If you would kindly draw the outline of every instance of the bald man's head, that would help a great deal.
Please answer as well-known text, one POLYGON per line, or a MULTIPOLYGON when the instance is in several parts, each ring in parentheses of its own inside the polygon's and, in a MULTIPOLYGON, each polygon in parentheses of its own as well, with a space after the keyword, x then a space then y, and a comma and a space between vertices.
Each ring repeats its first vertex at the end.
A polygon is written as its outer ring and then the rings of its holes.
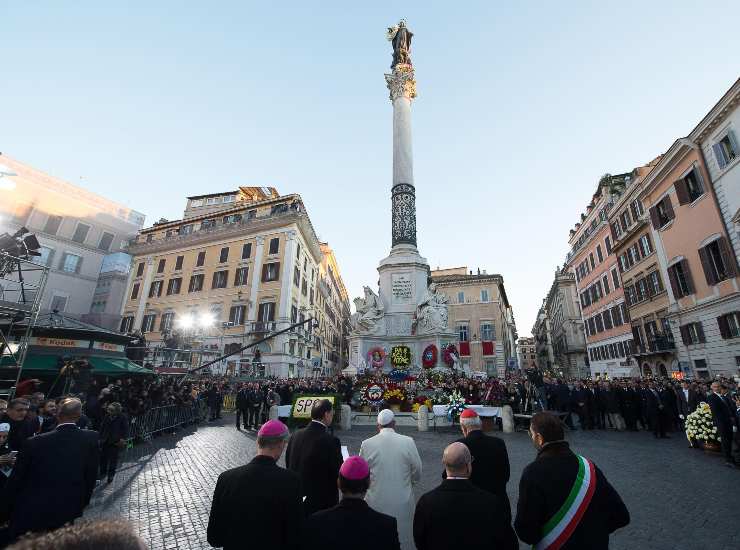
POLYGON ((443 454, 443 462, 448 477, 469 477, 471 469, 472 459, 471 453, 466 445, 459 442, 455 442, 446 447, 443 454))

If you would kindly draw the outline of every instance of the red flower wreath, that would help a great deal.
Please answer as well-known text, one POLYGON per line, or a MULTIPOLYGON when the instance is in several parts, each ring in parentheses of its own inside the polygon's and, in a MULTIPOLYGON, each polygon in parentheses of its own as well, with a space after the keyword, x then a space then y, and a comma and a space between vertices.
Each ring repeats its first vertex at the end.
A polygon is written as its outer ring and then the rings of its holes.
POLYGON ((422 363, 425 368, 431 368, 436 366, 438 354, 436 346, 433 344, 431 344, 425 348, 422 357, 422 363))
POLYGON ((373 368, 381 368, 384 366, 386 355, 386 353, 384 349, 380 347, 376 347, 369 350, 367 355, 368 357, 368 361, 373 368), (375 357, 377 353, 377 358, 375 357))
POLYGON ((453 356, 458 356, 457 348, 451 343, 443 348, 443 355, 442 355, 444 363, 449 367, 454 366, 454 360, 453 356))

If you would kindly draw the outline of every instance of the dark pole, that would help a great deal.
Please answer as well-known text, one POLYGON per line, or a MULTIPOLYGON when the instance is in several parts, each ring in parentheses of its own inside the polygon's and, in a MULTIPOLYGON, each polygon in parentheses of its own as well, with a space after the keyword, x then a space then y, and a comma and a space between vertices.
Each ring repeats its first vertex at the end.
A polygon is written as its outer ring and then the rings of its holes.
POLYGON ((314 320, 311 316, 305 320, 294 324, 280 331, 271 334, 259 340, 235 350, 228 354, 219 357, 202 365, 199 367, 188 372, 188 375, 198 371, 218 362, 230 356, 238 354, 245 350, 255 346, 259 344, 291 330, 314 320))

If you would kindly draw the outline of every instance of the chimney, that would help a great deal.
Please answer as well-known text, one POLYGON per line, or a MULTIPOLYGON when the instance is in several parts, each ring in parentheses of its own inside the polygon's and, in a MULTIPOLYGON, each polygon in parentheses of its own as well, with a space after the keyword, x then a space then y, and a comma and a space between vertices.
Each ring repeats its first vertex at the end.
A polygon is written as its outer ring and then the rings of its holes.
POLYGON ((470 272, 469 272, 471 276, 473 275, 473 271, 471 269, 470 272))
POLYGON ((480 268, 477 268, 477 275, 480 275, 481 273, 480 268))

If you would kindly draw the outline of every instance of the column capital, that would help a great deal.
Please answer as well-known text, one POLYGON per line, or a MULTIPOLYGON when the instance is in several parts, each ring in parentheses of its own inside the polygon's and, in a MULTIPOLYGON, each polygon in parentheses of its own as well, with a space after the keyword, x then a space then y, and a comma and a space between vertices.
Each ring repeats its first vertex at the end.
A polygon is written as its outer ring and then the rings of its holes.
POLYGON ((294 240, 297 236, 297 231, 293 230, 290 230, 286 231, 286 239, 289 240, 294 240))
POLYGON ((257 236, 255 239, 257 246, 262 246, 264 245, 265 237, 263 236, 257 236))
POLYGON ((410 100, 416 97, 416 82, 414 76, 414 71, 412 65, 403 64, 399 64, 393 67, 393 72, 389 74, 384 74, 387 86, 390 92, 389 97, 392 102, 400 97, 404 97, 410 100))

